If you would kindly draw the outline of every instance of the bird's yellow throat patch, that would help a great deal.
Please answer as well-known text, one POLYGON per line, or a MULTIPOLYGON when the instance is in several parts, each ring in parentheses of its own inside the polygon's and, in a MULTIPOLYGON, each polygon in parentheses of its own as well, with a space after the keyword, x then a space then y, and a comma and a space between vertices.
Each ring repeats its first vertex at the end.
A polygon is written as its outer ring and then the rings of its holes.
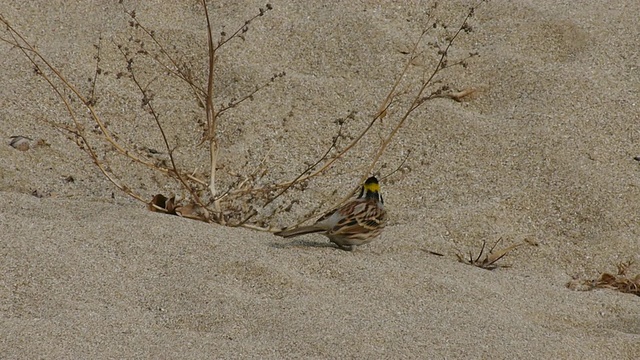
POLYGON ((364 186, 365 191, 374 193, 378 193, 380 191, 380 187, 378 183, 376 182, 368 182, 370 183, 365 183, 364 186))

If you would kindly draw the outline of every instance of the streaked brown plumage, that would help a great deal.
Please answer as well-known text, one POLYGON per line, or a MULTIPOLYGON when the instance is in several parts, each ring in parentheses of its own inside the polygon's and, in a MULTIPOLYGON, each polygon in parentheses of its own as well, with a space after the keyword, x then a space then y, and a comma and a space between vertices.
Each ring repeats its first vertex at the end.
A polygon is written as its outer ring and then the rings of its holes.
POLYGON ((378 181, 375 177, 370 177, 364 183, 357 199, 351 201, 339 208, 329 212, 317 220, 315 224, 277 232, 274 234, 287 238, 312 233, 321 233, 343 250, 352 251, 355 247, 368 243, 380 234, 386 224, 387 217, 385 211, 378 181))

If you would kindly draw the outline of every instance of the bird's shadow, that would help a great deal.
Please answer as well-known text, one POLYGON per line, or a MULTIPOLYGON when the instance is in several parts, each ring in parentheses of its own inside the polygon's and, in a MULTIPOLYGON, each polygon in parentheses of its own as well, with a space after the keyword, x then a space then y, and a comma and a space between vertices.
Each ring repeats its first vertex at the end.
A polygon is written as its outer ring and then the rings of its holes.
POLYGON ((293 248, 328 248, 339 249, 338 246, 330 242, 329 243, 325 242, 310 241, 308 240, 299 239, 293 240, 285 243, 279 242, 272 242, 270 245, 271 247, 280 249, 293 248))

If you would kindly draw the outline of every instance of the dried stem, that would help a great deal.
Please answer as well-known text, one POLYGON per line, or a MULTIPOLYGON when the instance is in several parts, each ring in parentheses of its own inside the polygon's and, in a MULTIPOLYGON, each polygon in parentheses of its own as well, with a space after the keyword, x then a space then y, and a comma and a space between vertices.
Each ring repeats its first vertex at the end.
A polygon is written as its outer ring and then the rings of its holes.
MULTIPOLYGON (((378 149, 361 180, 362 181, 370 174, 391 141, 402 126, 412 113, 429 98, 423 98, 423 94, 429 85, 431 85, 436 75, 444 69, 443 65, 449 50, 460 33, 466 28, 468 20, 473 16, 474 8, 471 8, 464 19, 461 25, 453 36, 449 40, 445 49, 441 53, 439 60, 426 81, 423 81, 418 91, 415 95, 411 104, 407 109, 399 121, 378 149)), ((421 34, 412 51, 412 57, 407 61, 403 74, 407 71, 414 58, 418 45, 431 27, 427 27, 421 34)))

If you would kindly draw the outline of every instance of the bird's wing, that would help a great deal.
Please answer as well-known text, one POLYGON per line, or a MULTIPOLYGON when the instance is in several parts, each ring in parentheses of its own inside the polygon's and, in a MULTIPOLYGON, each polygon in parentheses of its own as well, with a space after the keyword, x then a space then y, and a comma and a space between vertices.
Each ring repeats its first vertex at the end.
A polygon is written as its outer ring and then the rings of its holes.
POLYGON ((380 230, 386 225, 386 214, 384 209, 378 206, 376 202, 368 201, 351 202, 339 210, 343 216, 327 233, 327 235, 352 235, 368 233, 380 230))

